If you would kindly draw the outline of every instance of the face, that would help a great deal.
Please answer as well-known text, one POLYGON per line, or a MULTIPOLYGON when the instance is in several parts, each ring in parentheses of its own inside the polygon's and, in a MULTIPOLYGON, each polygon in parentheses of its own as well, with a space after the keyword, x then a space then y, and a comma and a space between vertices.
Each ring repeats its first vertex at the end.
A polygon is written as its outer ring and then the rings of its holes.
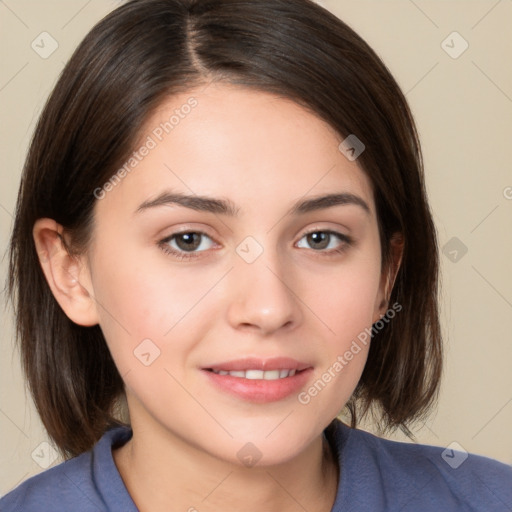
POLYGON ((342 139, 329 125, 288 99, 219 83, 168 99, 149 120, 137 145, 134 160, 97 195, 94 234, 87 255, 87 267, 99 323, 127 389, 132 424, 181 441, 221 459, 240 463, 240 447, 251 441, 269 464, 287 461, 317 438, 349 399, 363 371, 369 345, 360 343, 357 352, 352 342, 382 314, 383 285, 378 228, 371 183, 355 161, 350 161, 337 149, 342 139), (311 202, 318 198, 339 193, 338 200, 311 202))

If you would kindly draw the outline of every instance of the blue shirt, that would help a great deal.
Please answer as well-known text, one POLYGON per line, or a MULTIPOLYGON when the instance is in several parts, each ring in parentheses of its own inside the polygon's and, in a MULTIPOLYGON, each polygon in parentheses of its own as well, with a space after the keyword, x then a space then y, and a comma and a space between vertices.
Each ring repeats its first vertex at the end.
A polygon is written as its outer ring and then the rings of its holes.
MULTIPOLYGON (((333 512, 512 512, 512 467, 485 457, 449 450, 439 447, 385 440, 363 431, 351 428, 336 420, 332 428, 326 429, 326 435, 338 459, 341 470, 333 512)), ((122 445, 131 438, 132 432, 128 427, 118 427, 105 433, 92 450, 43 472, 27 480, 0 500, 0 512, 138 512, 126 489, 112 457, 112 448, 122 445)))

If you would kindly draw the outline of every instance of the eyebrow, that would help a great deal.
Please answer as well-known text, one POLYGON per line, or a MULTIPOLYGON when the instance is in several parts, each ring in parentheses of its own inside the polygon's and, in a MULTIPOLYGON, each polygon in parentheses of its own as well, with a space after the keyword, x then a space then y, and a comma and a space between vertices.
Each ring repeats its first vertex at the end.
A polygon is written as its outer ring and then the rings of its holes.
MULTIPOLYGON (((137 209, 135 213, 139 213, 155 207, 172 205, 175 204, 188 208, 199 211, 225 215, 232 217, 236 217, 241 209, 229 200, 204 196, 194 195, 189 195, 177 192, 164 191, 154 199, 144 201, 137 209)), ((305 214, 314 211, 341 205, 355 205, 360 207, 364 210, 366 214, 371 214, 370 206, 360 197, 351 193, 333 193, 297 201, 286 214, 291 215, 305 214)))

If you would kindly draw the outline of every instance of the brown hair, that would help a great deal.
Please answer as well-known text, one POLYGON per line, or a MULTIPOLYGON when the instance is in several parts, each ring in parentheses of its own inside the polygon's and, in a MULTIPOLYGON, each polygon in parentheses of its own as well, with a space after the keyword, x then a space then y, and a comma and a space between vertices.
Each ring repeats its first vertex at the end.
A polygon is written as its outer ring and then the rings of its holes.
POLYGON ((384 269, 390 264, 390 239, 395 232, 403 233, 404 257, 389 299, 404 309, 382 329, 373 334, 367 364, 355 392, 348 404, 354 427, 357 417, 377 407, 383 427, 407 429, 411 422, 423 416, 436 400, 441 372, 441 337, 438 313, 438 261, 437 238, 426 197, 420 148, 414 122, 406 101, 393 77, 371 48, 357 34, 333 14, 309 0, 131 0, 108 15, 92 29, 73 54, 49 98, 35 130, 22 176, 11 243, 8 290, 15 309, 17 334, 28 384, 45 427, 63 454, 71 457, 91 448, 108 427, 120 423, 117 407, 124 394, 123 383, 110 355, 100 327, 81 327, 67 318, 52 295, 41 268, 32 235, 34 222, 46 216, 61 224, 71 237, 74 252, 85 251, 93 228, 95 198, 93 191, 104 184, 130 154, 145 121, 166 97, 212 80, 223 80, 290 98, 328 122, 343 137, 354 134, 367 146, 357 161, 373 183, 384 269))

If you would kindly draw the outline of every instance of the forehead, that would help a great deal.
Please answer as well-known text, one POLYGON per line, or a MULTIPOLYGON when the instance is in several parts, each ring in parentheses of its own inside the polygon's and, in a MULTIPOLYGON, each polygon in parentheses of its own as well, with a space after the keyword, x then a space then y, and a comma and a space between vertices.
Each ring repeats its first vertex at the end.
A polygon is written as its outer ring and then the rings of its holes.
POLYGON ((273 94, 223 83, 204 86, 166 98, 147 120, 134 147, 134 152, 125 162, 126 176, 107 197, 109 201, 140 202, 160 193, 166 188, 186 193, 227 197, 240 206, 242 215, 248 208, 260 208, 267 203, 285 206, 303 196, 337 192, 346 192, 359 195, 373 208, 372 186, 370 180, 355 161, 349 161, 338 148, 342 138, 329 124, 293 101, 273 94))

